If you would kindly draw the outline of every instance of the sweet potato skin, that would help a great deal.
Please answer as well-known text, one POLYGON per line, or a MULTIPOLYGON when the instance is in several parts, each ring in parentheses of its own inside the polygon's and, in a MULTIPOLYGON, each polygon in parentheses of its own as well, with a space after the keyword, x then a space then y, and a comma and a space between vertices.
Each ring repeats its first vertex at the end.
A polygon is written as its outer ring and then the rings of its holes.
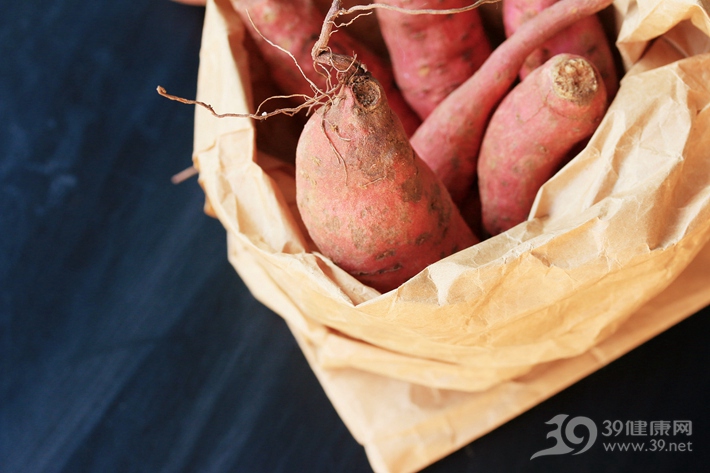
POLYGON ((306 124, 298 144, 296 162, 297 204, 303 220, 318 250, 363 283, 383 292, 396 288, 430 264, 478 242, 476 237, 466 225, 443 185, 412 149, 399 119, 390 109, 380 84, 367 73, 359 73, 355 79, 344 85, 332 103, 318 110, 306 124))
MULTIPOLYGON (((282 51, 267 42, 265 38, 291 53, 307 76, 311 80, 320 88, 324 90, 326 85, 323 69, 314 69, 311 51, 315 42, 319 36, 323 22, 323 16, 312 0, 231 0, 232 5, 239 14, 270 68, 274 79, 286 94, 302 94, 311 97, 314 92, 292 59, 282 51)), ((420 122, 416 114, 407 103, 397 87, 389 64, 384 60, 364 47, 343 31, 339 31, 330 38, 329 45, 334 52, 351 56, 356 55, 359 62, 365 65, 381 82, 386 92, 392 108, 399 117, 409 135, 413 134, 420 122)))
MULTIPOLYGON (((491 53, 491 48, 478 11, 474 10, 448 15, 412 15, 384 9, 376 9, 382 35, 388 47, 395 79, 405 99, 421 118, 426 118, 437 105, 456 88, 474 73, 491 53)), ((468 0, 441 0, 434 2, 427 0, 384 0, 379 3, 412 10, 421 9, 431 9, 446 10, 465 7, 472 3, 468 0)))
MULTIPOLYGON (((591 15, 580 20, 568 28, 547 41, 527 58, 520 71, 520 78, 524 79, 528 74, 554 56, 563 53, 577 54, 587 58, 597 67, 605 83, 608 99, 612 99, 618 89, 618 77, 611 48, 598 15, 591 15)), ((559 0, 503 0, 502 13, 505 31, 507 36, 512 35, 521 24, 538 14, 539 12, 557 2, 559 0)))
POLYGON ((478 175, 483 223, 489 234, 496 235, 526 220, 538 190, 567 159, 569 151, 579 142, 594 133, 606 110, 606 93, 604 84, 598 70, 586 59, 576 55, 562 54, 554 57, 532 72, 506 96, 491 118, 482 143, 478 164, 478 175))

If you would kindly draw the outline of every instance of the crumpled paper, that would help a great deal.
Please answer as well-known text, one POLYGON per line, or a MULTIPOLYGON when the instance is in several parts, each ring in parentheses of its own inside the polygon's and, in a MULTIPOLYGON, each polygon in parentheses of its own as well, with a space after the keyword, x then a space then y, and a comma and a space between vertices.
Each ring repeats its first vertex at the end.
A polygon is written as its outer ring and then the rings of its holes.
MULTIPOLYGON (((710 248, 710 17, 701 0, 616 0, 614 7, 619 27, 617 45, 628 71, 606 116, 584 150, 540 190, 527 222, 434 264, 397 289, 383 295, 357 281, 316 250, 297 214, 293 166, 256 150, 253 124, 247 119, 214 117, 200 107, 196 111, 194 158, 207 199, 206 210, 220 219, 226 230, 230 261, 256 298, 285 319, 332 402, 357 440, 364 445, 374 470, 384 472, 416 471, 510 419, 617 357, 710 302, 710 277, 697 270, 697 261, 709 262, 710 248), (672 282, 683 277, 689 280, 679 286, 672 282)), ((241 42, 245 31, 229 0, 208 0, 200 60, 197 97, 221 112, 249 112, 249 57, 241 42)))

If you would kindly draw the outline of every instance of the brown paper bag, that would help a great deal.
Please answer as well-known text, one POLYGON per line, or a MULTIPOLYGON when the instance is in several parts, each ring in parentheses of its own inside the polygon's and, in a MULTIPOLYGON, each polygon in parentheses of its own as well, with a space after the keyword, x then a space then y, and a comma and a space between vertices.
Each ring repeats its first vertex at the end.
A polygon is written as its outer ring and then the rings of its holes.
MULTIPOLYGON (((609 111, 585 149, 540 190, 528 222, 434 264, 396 290, 383 294, 363 285, 316 251, 297 215, 293 166, 256 151, 253 123, 246 119, 217 119, 201 108, 196 111, 194 162, 207 197, 208 210, 220 219, 228 233, 229 259, 254 296, 285 319, 332 402, 357 440, 364 445, 374 470, 384 472, 416 471, 489 431, 617 357, 710 302, 710 277, 698 267, 710 262, 710 90, 710 17, 699 0, 617 0, 614 7, 619 19, 618 47, 629 70, 609 111)), ((244 29, 228 0, 209 0, 207 6, 198 83, 198 98, 222 112, 249 112, 249 58, 242 44, 244 29)))

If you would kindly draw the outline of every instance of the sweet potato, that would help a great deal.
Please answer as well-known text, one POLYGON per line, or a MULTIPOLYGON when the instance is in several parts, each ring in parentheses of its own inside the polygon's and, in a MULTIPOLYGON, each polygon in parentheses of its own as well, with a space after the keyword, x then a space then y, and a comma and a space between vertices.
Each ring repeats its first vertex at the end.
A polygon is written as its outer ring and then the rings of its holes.
POLYGON ((412 146, 443 182, 457 203, 465 198, 475 180, 478 154, 485 127, 491 113, 513 84, 526 57, 548 39, 586 16, 594 14, 608 6, 612 0, 561 0, 521 25, 515 33, 496 48, 476 73, 453 92, 426 118, 411 139, 412 146))
POLYGON ((432 263, 476 243, 477 239, 466 225, 443 185, 412 149, 400 120, 390 109, 384 89, 372 75, 349 58, 343 58, 324 52, 321 56, 331 56, 328 60, 335 58, 338 69, 348 71, 341 74, 341 86, 334 99, 311 116, 303 131, 297 147, 296 166, 297 204, 304 223, 319 250, 360 281, 382 292, 394 289, 432 263))
MULTIPOLYGON (((285 93, 312 96, 313 91, 294 61, 283 51, 271 44, 267 40, 292 54, 296 61, 308 78, 322 90, 327 88, 323 69, 314 70, 311 49, 315 41, 319 36, 323 22, 322 15, 312 0, 231 0, 233 6, 240 15, 258 46, 265 60, 269 64, 273 77, 285 93)), ((395 84, 390 65, 377 55, 372 53, 342 31, 330 37, 329 45, 334 52, 351 56, 356 55, 357 59, 376 75, 382 83, 392 108, 400 118, 409 136, 415 131, 421 121, 407 104, 395 84)))
POLYGON ((538 190, 566 160, 569 151, 580 141, 591 135, 600 122, 606 110, 606 91, 600 73, 590 61, 578 55, 561 54, 555 56, 533 71, 508 94, 493 114, 483 139, 478 164, 478 175, 483 224, 492 236, 516 225, 526 219, 538 190))
MULTIPOLYGON (((608 40, 598 15, 591 15, 582 19, 550 39, 528 56, 520 71, 520 76, 523 80, 531 71, 540 66, 553 56, 562 53, 576 54, 588 58, 599 70, 605 83, 608 99, 613 98, 618 88, 618 78, 611 48, 608 40)), ((523 23, 559 0, 503 0, 502 14, 506 35, 510 36, 523 23)))
MULTIPOLYGON (((415 15, 377 8, 377 16, 382 34, 390 55, 395 79, 405 99, 421 118, 426 118, 441 101, 474 73, 492 52, 477 9, 449 15, 415 15)), ((465 7, 471 4, 471 0, 440 0, 436 2, 429 0, 382 0, 377 3, 413 10, 435 9, 447 10, 465 7)))

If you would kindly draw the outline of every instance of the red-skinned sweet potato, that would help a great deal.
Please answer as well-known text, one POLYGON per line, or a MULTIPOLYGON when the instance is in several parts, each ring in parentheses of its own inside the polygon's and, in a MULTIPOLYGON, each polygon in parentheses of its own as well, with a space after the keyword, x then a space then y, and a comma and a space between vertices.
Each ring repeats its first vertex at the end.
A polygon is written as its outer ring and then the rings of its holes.
MULTIPOLYGON (((314 70, 311 52, 314 43, 319 37, 323 23, 323 16, 312 0, 231 0, 232 4, 241 17, 270 68, 274 79, 285 93, 312 96, 314 92, 292 59, 283 51, 268 43, 266 39, 291 53, 306 75, 311 80, 322 90, 327 87, 323 69, 314 70)), ((365 65, 381 82, 386 92, 390 105, 402 122, 409 136, 413 133, 421 122, 403 98, 395 83, 389 64, 350 37, 345 32, 341 31, 329 37, 329 46, 334 52, 350 56, 356 55, 358 61, 365 65)))
POLYGON ((483 139, 478 164, 478 175, 483 224, 490 234, 494 235, 513 227, 526 219, 538 190, 566 160, 569 152, 577 143, 591 135, 601 121, 606 110, 606 93, 604 83, 598 71, 590 61, 578 55, 560 54, 552 58, 531 73, 508 94, 492 116, 483 139))
POLYGON ((360 281, 382 292, 396 288, 430 264, 476 243, 477 239, 466 225, 443 185, 412 149, 399 119, 390 109, 383 89, 377 80, 348 58, 338 58, 339 69, 350 68, 347 73, 341 75, 341 87, 331 103, 322 107, 310 118, 303 131, 297 147, 296 166, 297 200, 299 211, 311 237, 321 252, 360 281))
POLYGON ((412 146, 422 158, 445 184, 455 202, 460 203, 468 194, 475 181, 478 155, 482 137, 490 115, 513 84, 526 57, 548 39, 583 18, 596 13, 611 4, 611 0, 561 0, 520 26, 515 34, 498 46, 475 74, 449 95, 423 122, 411 139, 412 146))
MULTIPOLYGON (((605 83, 608 99, 613 98, 618 88, 618 77, 610 45, 598 15, 591 15, 580 20, 568 28, 547 41, 527 58, 520 71, 520 76, 523 80, 530 72, 540 66, 555 55, 563 53, 577 54, 588 58, 598 69, 605 83)), ((503 0, 502 9, 502 14, 506 35, 511 36, 519 26, 559 0, 503 0)))
MULTIPOLYGON (((376 9, 382 35, 388 47, 395 79, 405 99, 421 118, 426 118, 441 101, 474 73, 492 52, 477 9, 454 14, 416 15, 384 9, 376 9)), ((383 0, 378 3, 411 10, 422 10, 426 9, 449 10, 466 7, 471 4, 471 0, 440 0, 436 2, 429 0, 383 0)))

